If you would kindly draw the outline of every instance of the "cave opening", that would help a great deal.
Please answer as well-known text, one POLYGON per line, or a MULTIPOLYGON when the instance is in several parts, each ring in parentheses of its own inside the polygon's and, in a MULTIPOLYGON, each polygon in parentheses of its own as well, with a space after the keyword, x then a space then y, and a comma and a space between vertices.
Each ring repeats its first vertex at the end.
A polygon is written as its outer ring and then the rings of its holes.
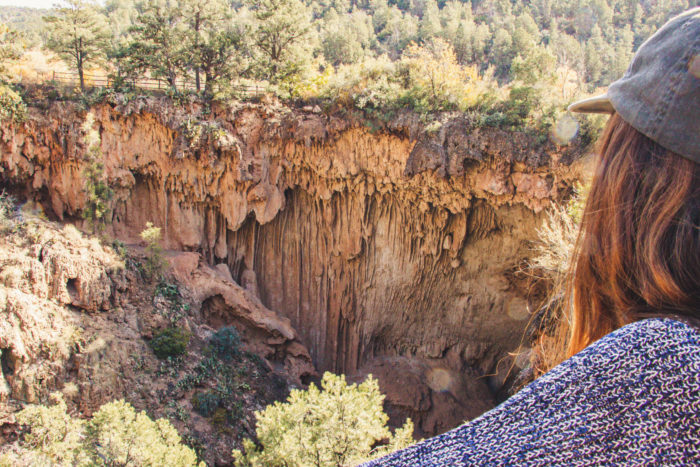
POLYGON ((0 348, 0 367, 4 376, 13 376, 15 372, 15 362, 11 352, 11 348, 0 348))
POLYGON ((222 295, 218 294, 208 298, 202 303, 201 310, 202 316, 207 324, 213 328, 217 329, 231 323, 228 322, 228 308, 222 295))
POLYGON ((73 302, 77 301, 78 297, 79 297, 77 283, 77 278, 71 278, 67 280, 66 285, 66 289, 70 297, 73 302))

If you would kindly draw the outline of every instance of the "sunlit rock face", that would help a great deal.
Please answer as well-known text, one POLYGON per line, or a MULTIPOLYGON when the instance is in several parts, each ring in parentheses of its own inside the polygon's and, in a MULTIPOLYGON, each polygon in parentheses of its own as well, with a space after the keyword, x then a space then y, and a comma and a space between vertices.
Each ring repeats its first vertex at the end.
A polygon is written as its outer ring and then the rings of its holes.
MULTIPOLYGON (((475 126, 463 118, 452 119, 428 135, 412 115, 400 115, 381 130, 372 132, 362 121, 271 106, 239 104, 230 107, 190 105, 181 109, 152 97, 116 105, 103 104, 93 109, 101 136, 106 174, 116 193, 111 229, 116 237, 135 243, 148 220, 162 228, 167 249, 200 252, 211 266, 225 264, 233 280, 286 320, 309 352, 317 371, 331 370, 360 377, 374 371, 397 412, 418 417, 418 434, 425 435, 445 430, 491 406, 511 365, 507 354, 518 348, 528 318, 529 285, 517 272, 529 256, 544 209, 568 196, 580 175, 577 139, 568 146, 536 145, 534 136, 475 126), (403 397, 410 377, 421 383, 418 396, 403 397), (448 422, 438 421, 449 407, 448 422)), ((47 112, 34 109, 28 123, 2 126, 2 179, 40 202, 58 219, 78 219, 85 200, 79 177, 84 163, 80 129, 85 114, 67 104, 52 104, 47 112)))

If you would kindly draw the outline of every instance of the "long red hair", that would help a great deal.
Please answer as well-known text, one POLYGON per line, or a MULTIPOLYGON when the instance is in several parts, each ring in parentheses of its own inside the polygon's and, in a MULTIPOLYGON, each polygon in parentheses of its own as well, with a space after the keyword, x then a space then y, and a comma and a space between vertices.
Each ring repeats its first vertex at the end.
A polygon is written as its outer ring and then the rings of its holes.
POLYGON ((680 156, 662 147, 629 125, 619 115, 613 114, 599 142, 599 159, 583 214, 582 223, 566 285, 565 314, 560 335, 567 344, 560 347, 560 358, 568 358, 600 338, 625 324, 650 316, 683 316, 693 319, 700 319, 700 164, 680 156))

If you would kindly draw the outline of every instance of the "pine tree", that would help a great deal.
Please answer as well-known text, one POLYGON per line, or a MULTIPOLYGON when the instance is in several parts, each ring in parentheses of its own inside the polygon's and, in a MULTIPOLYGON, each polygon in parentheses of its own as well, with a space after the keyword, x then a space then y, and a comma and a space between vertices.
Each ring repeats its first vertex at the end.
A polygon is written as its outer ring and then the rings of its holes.
POLYGON ((604 71, 609 58, 609 47, 603 37, 600 27, 595 25, 592 31, 590 39, 587 42, 585 48, 585 64, 587 81, 595 85, 599 85, 604 71))
POLYGON ((327 60, 334 65, 355 63, 359 62, 367 55, 373 33, 369 16, 360 11, 340 15, 332 8, 326 15, 321 34, 321 41, 324 55, 327 60))
MULTIPOLYGON (((214 93, 215 85, 227 83, 246 71, 250 67, 244 53, 249 49, 245 39, 250 29, 243 25, 231 24, 222 29, 216 29, 208 32, 197 46, 195 63, 198 70, 204 74, 205 79, 204 92, 210 96, 214 93)), ((197 78, 197 89, 199 89, 199 78, 197 78)))
POLYGON ((7 25, 0 23, 0 81, 5 81, 8 79, 7 72, 8 74, 7 66, 13 62, 21 58, 24 49, 23 38, 18 32, 8 27, 7 25))
POLYGON ((47 24, 47 36, 46 47, 75 68, 78 72, 81 90, 85 89, 84 71, 92 66, 102 63, 105 58, 110 34, 103 17, 98 11, 95 5, 84 0, 65 0, 65 7, 55 8, 55 16, 48 16, 43 19, 47 24))
POLYGON ((241 466, 327 466, 356 465, 364 460, 380 456, 412 444, 413 423, 409 420, 392 435, 386 425, 389 417, 381 410, 384 397, 380 392, 377 381, 370 376, 364 383, 347 385, 344 377, 325 372, 320 389, 312 383, 307 391, 292 390, 286 403, 277 402, 256 414, 257 422, 256 434, 262 449, 258 449, 250 439, 244 441, 245 454, 237 450, 233 450, 234 464, 241 466), (377 441, 389 439, 389 444, 378 449, 372 450, 377 441))
POLYGON ((139 13, 136 18, 135 23, 130 29, 131 39, 127 46, 119 55, 126 58, 125 68, 127 69, 125 73, 134 75, 149 72, 152 78, 165 79, 172 90, 177 90, 177 79, 186 73, 188 57, 192 54, 187 49, 187 37, 181 8, 175 0, 146 0, 139 7, 139 13))
POLYGON ((201 90, 200 74, 203 70, 197 59, 205 48, 208 57, 207 61, 211 70, 214 63, 222 61, 218 59, 222 54, 225 61, 228 57, 231 46, 235 41, 233 36, 221 33, 225 31, 226 22, 231 19, 230 5, 222 0, 181 0, 180 5, 185 25, 188 42, 187 47, 195 52, 193 62, 190 67, 194 68, 196 88, 197 92, 201 90), (219 55, 218 51, 224 52, 219 55))
POLYGON ((273 82, 279 82, 300 73, 301 59, 294 53, 296 49, 303 46, 304 39, 311 33, 311 13, 308 7, 299 0, 247 0, 254 12, 256 23, 253 33, 255 46, 260 56, 262 72, 263 76, 273 82))
POLYGON ((439 36, 442 30, 439 11, 437 3, 435 0, 427 0, 425 10, 419 26, 419 37, 421 41, 426 42, 435 37, 439 36))
POLYGON ((510 70, 510 65, 515 55, 513 48, 513 37, 506 29, 501 28, 496 30, 493 36, 491 48, 489 52, 489 61, 495 65, 497 75, 506 77, 510 70))
POLYGON ((627 25, 618 33, 618 37, 615 43, 614 58, 611 69, 612 79, 613 80, 619 79, 625 72, 630 62, 633 55, 634 39, 634 35, 629 25, 627 25))
POLYGON ((107 0, 104 4, 104 13, 107 17, 107 21, 112 31, 113 39, 123 38, 127 36, 129 27, 132 25, 138 13, 134 0, 107 0))
POLYGON ((451 42, 455 52, 458 63, 463 64, 470 60, 472 56, 471 42, 467 35, 464 22, 460 22, 455 32, 454 37, 451 42))

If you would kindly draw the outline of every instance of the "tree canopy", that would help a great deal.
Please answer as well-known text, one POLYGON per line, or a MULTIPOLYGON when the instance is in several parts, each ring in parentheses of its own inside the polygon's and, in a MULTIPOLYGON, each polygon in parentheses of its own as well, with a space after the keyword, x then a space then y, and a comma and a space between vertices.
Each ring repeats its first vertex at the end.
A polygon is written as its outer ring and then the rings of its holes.
POLYGON ((257 427, 256 432, 260 449, 250 439, 244 442, 245 454, 235 449, 233 453, 235 465, 264 466, 329 466, 352 465, 405 447, 413 443, 413 425, 410 419, 392 435, 386 425, 388 418, 381 407, 384 397, 380 392, 377 381, 370 377, 362 383, 348 385, 344 376, 338 376, 327 372, 323 376, 320 389, 312 383, 307 391, 293 390, 285 403, 278 402, 256 413, 257 427))
MULTIPOLYGON (((479 123, 504 128, 533 130, 543 142, 569 102, 600 90, 623 74, 636 48, 671 16, 699 4, 700 0, 663 0, 650 2, 623 0, 335 0, 109 0, 102 6, 82 0, 71 0, 46 19, 50 28, 44 43, 77 71, 84 88, 84 69, 97 66, 112 77, 115 89, 130 91, 146 78, 164 80, 169 93, 196 92, 218 100, 248 96, 246 84, 285 99, 326 100, 330 105, 363 110, 383 119, 404 108, 423 114, 456 111, 477 113, 479 123)), ((15 114, 16 96, 5 93, 4 115, 15 114)), ((6 15, 19 21, 24 16, 6 15)), ((27 35, 37 36, 29 27, 27 35)))
POLYGON ((6 25, 0 23, 0 80, 4 81, 8 79, 8 65, 16 61, 21 57, 23 49, 23 38, 19 32, 10 28, 6 25))
MULTIPOLYGON (((209 71, 209 93, 217 85, 241 77, 266 80, 275 83, 298 79, 330 67, 348 66, 385 55, 391 60, 399 60, 411 44, 426 45, 437 39, 445 41, 453 49, 458 64, 476 66, 480 74, 490 70, 500 84, 518 79, 518 71, 513 70, 513 62, 542 57, 545 52, 557 58, 553 68, 588 90, 607 84, 622 74, 634 49, 671 16, 700 3, 696 0, 664 0, 656 2, 638 2, 630 0, 532 0, 487 0, 470 2, 461 0, 244 0, 238 2, 191 0, 109 0, 103 7, 84 0, 70 0, 47 17, 49 29, 46 45, 79 71, 102 60, 109 49, 122 47, 121 54, 112 52, 109 56, 126 58, 132 68, 173 83, 179 78, 193 78, 199 83, 209 71)), ((0 9, 0 16, 36 38, 36 26, 26 20, 27 14, 15 9, 0 9)))
POLYGON ((47 25, 47 34, 46 47, 75 68, 79 75, 81 89, 85 88, 84 71, 92 66, 102 63, 105 59, 110 35, 103 16, 98 10, 97 6, 84 0, 66 0, 64 7, 55 8, 55 14, 44 18, 47 25))
POLYGON ((67 407, 59 392, 52 396, 54 404, 50 406, 30 406, 17 413, 17 423, 27 428, 19 452, 9 453, 0 459, 0 465, 61 465, 90 466, 139 465, 165 465, 173 467, 186 467, 200 465, 193 450, 183 445, 175 428, 165 419, 151 420, 145 412, 138 412, 129 404, 123 401, 115 401, 105 404, 87 421, 73 417, 67 413, 67 407))

